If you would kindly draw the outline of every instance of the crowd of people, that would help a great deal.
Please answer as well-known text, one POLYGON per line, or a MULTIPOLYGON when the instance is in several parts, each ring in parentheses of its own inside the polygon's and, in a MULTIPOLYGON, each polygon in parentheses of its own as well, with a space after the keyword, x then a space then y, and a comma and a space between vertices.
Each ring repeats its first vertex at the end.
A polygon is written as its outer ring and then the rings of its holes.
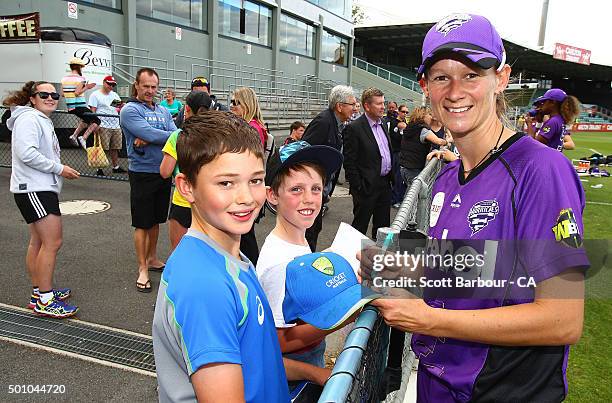
MULTIPOLYGON (((412 348, 419 359, 417 389, 419 401, 561 401, 566 395, 565 368, 569 346, 581 337, 583 314, 583 275, 589 264, 581 244, 584 191, 571 165, 559 151, 573 145, 565 126, 578 114, 578 100, 557 88, 537 99, 526 121, 526 134, 506 126, 503 93, 511 74, 501 39, 492 24, 482 16, 462 14, 443 19, 429 31, 423 44, 419 81, 431 105, 412 108, 386 99, 381 89, 369 88, 358 95, 350 86, 338 85, 330 91, 328 106, 308 124, 293 122, 288 138, 277 149, 264 121, 255 91, 245 86, 232 91, 229 112, 212 94, 209 81, 196 76, 183 103, 171 88, 165 90, 163 102, 158 103, 159 73, 144 67, 136 73, 131 95, 119 111, 119 126, 102 123, 95 113, 113 114, 118 97, 112 75, 85 103, 84 91, 94 88, 82 75, 83 61, 70 59, 71 74, 62 81, 61 95, 51 83, 30 81, 2 101, 11 108, 12 164, 10 190, 31 234, 25 262, 33 286, 28 306, 38 314, 62 319, 76 314, 79 308, 66 302, 72 290, 53 285, 56 256, 63 240, 59 198, 63 179, 77 179, 81 174, 61 161, 59 144, 50 118, 62 96, 80 121, 71 138, 85 148, 88 135, 96 133, 110 153, 114 172, 119 172, 118 151, 124 134, 127 147, 131 221, 138 272, 134 288, 139 292, 153 292, 149 271, 162 270, 152 329, 160 401, 213 400, 272 402, 289 401, 290 385, 305 380, 321 388, 331 374, 323 359, 326 336, 353 321, 365 303, 372 303, 397 333, 413 332, 412 348), (342 167, 353 204, 353 228, 375 239, 378 228, 390 226, 391 209, 399 207, 406 192, 432 155, 447 161, 434 183, 429 239, 544 240, 549 247, 495 267, 494 278, 514 279, 518 272, 530 275, 537 284, 533 298, 456 299, 425 292, 422 298, 382 298, 361 284, 346 258, 330 251, 317 252, 318 236, 323 226, 324 210, 337 186, 342 167), (259 249, 254 230, 267 202, 274 209, 276 224, 259 249), (168 222, 172 253, 165 262, 156 252, 161 224, 168 222), (575 231, 570 234, 551 231, 563 218, 575 231), (561 282, 572 297, 560 298, 556 293, 561 282)), ((376 247, 360 251, 360 280, 373 279, 376 247)), ((408 275, 463 276, 462 270, 422 267, 408 275)))

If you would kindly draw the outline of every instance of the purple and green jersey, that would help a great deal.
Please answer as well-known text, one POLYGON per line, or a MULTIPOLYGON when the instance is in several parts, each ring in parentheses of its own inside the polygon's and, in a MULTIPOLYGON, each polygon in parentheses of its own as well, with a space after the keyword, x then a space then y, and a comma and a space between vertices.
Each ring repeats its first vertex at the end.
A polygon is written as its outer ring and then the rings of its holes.
POLYGON ((566 133, 566 128, 564 118, 560 115, 553 115, 549 120, 544 123, 537 133, 541 136, 547 139, 547 146, 554 149, 558 151, 563 151, 563 138, 566 133))
MULTIPOLYGON (((558 275, 570 268, 588 268, 589 262, 581 246, 583 233, 582 216, 585 201, 582 186, 570 162, 561 154, 519 132, 506 141, 501 149, 465 178, 460 159, 443 167, 433 187, 428 249, 457 255, 471 248, 484 257, 485 265, 468 270, 455 266, 444 268, 427 268, 425 273, 431 278, 442 276, 466 279, 505 280, 505 285, 483 298, 476 290, 471 296, 451 297, 438 291, 424 293, 424 299, 431 307, 460 310, 483 309, 533 302, 533 287, 517 292, 517 278, 523 278, 523 285, 532 280, 533 285, 558 275), (455 242, 471 245, 459 248, 455 242)), ((565 373, 569 346, 550 346, 506 347, 414 334, 412 338, 412 348, 419 360, 418 401, 562 401, 567 393, 565 373)))

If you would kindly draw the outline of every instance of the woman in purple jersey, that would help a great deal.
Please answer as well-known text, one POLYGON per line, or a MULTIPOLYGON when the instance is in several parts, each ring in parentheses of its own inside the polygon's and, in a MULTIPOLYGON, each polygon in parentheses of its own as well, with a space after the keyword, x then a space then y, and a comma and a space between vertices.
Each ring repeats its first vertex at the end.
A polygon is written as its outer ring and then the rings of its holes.
POLYGON ((546 145, 561 152, 564 149, 573 149, 574 144, 566 129, 566 124, 573 124, 580 111, 580 103, 576 97, 568 95, 561 89, 554 88, 549 90, 541 97, 536 101, 539 105, 539 109, 544 115, 548 115, 549 118, 536 133, 535 139, 546 145))
MULTIPOLYGON (((489 21, 478 15, 456 14, 445 18, 430 29, 423 43, 423 61, 418 71, 421 86, 430 100, 433 113, 450 131, 461 157, 442 168, 434 184, 426 251, 431 256, 451 257, 453 264, 430 263, 414 272, 400 267, 423 287, 423 298, 379 299, 373 302, 389 325, 412 334, 412 348, 419 360, 417 398, 419 402, 518 401, 562 401, 567 395, 566 370, 569 345, 578 342, 582 332, 584 309, 584 273, 589 264, 582 247, 584 192, 570 162, 561 154, 506 126, 503 92, 508 83, 511 69, 505 62, 505 52, 501 38, 489 21), (467 280, 491 281, 491 286, 473 286, 468 290, 457 290, 458 284, 467 280), (485 265, 467 266, 457 258, 469 255, 482 257, 485 265), (449 290, 444 282, 422 286, 421 279, 451 279, 456 289, 449 290)), ((367 250, 362 256, 362 278, 372 278, 374 255, 367 250)), ((386 290, 400 295, 404 290, 386 290)))

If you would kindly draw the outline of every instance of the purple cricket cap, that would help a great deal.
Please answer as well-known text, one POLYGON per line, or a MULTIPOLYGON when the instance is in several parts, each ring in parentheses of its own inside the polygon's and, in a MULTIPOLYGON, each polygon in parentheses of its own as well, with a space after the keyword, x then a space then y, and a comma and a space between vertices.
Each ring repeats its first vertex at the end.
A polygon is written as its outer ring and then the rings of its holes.
POLYGON ((429 30, 424 40, 422 48, 422 62, 417 73, 417 80, 422 77, 435 55, 443 51, 459 53, 480 66, 481 68, 486 69, 499 65, 499 68, 504 67, 506 55, 501 37, 488 19, 482 16, 462 13, 449 15, 441 20, 429 30))
POLYGON ((542 102, 546 100, 551 100, 559 102, 563 102, 567 97, 567 96, 566 92, 562 90, 557 88, 553 88, 553 89, 548 90, 545 94, 537 99, 536 102, 542 102))

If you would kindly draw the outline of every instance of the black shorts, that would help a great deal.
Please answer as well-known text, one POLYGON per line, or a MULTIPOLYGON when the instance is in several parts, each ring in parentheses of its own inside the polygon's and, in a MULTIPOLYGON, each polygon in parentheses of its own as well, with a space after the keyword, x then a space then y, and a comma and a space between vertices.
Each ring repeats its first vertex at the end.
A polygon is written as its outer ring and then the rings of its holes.
POLYGON ((170 208, 168 219, 173 219, 177 221, 182 227, 186 228, 190 228, 192 219, 191 208, 187 207, 179 206, 175 204, 171 203, 170 208))
POLYGON ((171 185, 171 178, 164 179, 157 173, 145 173, 129 171, 130 195, 130 202, 132 222, 132 227, 143 229, 149 229, 156 225, 166 221, 168 214, 168 209, 170 201, 171 185))
POLYGON ((15 201, 21 213, 27 224, 33 223, 45 217, 50 214, 61 216, 58 197, 57 193, 49 191, 43 191, 41 192, 19 193, 14 194, 15 201))
POLYGON ((89 124, 95 123, 99 125, 101 122, 97 115, 94 114, 89 108, 85 107, 77 107, 69 112, 70 114, 74 114, 86 123, 89 124))

